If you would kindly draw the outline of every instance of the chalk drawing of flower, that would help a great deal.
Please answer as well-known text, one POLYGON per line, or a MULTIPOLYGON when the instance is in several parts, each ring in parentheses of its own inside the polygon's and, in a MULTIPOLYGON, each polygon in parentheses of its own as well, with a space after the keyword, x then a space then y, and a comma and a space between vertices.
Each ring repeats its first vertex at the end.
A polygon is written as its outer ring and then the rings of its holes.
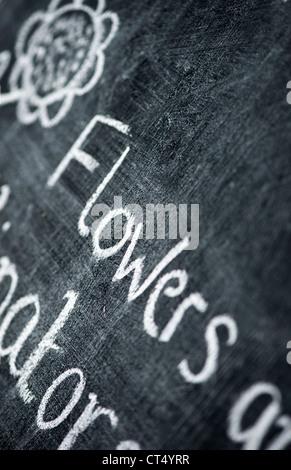
POLYGON ((17 116, 20 122, 27 125, 39 120, 43 127, 48 128, 55 126, 66 116, 73 104, 75 96, 84 96, 95 87, 103 73, 105 61, 104 52, 118 31, 119 21, 117 14, 108 11, 104 12, 105 6, 105 0, 96 0, 97 5, 95 10, 86 4, 86 0, 71 0, 67 2, 63 0, 52 0, 49 5, 47 11, 38 11, 29 18, 23 26, 18 36, 15 49, 16 59, 9 78, 9 92, 5 94, 0 94, 0 106, 15 102, 17 103, 17 116))

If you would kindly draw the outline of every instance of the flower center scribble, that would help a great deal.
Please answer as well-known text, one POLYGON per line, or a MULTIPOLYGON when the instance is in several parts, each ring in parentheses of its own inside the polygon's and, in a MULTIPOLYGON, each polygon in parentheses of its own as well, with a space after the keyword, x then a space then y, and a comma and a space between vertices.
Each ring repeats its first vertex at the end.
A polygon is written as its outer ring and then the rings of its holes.
POLYGON ((17 117, 24 124, 30 124, 39 119, 43 127, 53 127, 65 117, 72 106, 75 96, 81 96, 92 90, 99 80, 103 72, 104 66, 104 52, 118 30, 119 22, 117 15, 111 12, 104 12, 105 0, 99 0, 96 11, 86 5, 84 0, 75 0, 69 3, 61 0, 52 0, 46 12, 37 12, 29 18, 20 31, 16 45, 16 60, 9 79, 10 92, 0 95, 0 106, 17 101, 17 117))

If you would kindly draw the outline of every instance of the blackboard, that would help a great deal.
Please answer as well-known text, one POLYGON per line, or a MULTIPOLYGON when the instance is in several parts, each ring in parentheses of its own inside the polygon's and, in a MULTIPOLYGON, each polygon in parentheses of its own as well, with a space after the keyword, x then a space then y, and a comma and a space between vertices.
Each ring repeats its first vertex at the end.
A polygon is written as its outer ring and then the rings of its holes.
POLYGON ((291 99, 287 98, 291 59, 290 3, 279 0, 161 0, 91 1, 1 0, 0 5, 0 315, 0 448, 4 450, 71 449, 247 449, 288 448, 291 441, 291 369, 287 346, 291 338, 290 244, 291 240, 290 201, 291 99), (199 245, 191 250, 180 249, 182 240, 165 239, 135 240, 124 240, 110 256, 108 240, 98 244, 97 232, 92 232, 94 202, 113 208, 114 197, 121 197, 124 205, 199 205, 199 245))

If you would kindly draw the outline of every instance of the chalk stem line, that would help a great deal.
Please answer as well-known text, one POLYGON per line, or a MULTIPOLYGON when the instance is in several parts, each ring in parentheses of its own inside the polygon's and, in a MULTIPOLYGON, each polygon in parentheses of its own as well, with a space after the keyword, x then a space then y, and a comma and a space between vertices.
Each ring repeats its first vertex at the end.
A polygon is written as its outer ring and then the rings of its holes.
POLYGON ((18 101, 25 96, 25 93, 22 91, 16 91, 14 92, 3 94, 0 93, 0 106, 3 106, 9 104, 14 103, 18 101))

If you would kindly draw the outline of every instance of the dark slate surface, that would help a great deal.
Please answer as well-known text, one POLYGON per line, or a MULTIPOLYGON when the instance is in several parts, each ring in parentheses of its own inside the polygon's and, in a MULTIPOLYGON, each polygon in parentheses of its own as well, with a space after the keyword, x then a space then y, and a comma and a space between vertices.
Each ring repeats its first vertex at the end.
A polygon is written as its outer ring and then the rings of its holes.
MULTIPOLYGON (((87 96, 76 98, 70 112, 60 124, 46 130, 38 122, 26 127, 16 119, 15 104, 0 108, 0 184, 10 184, 12 195, 0 216, 0 227, 8 219, 12 225, 10 231, 0 235, 0 256, 8 256, 17 267, 20 281, 13 301, 31 293, 39 294, 41 309, 39 324, 21 352, 19 359, 20 366, 45 334, 64 306, 63 296, 70 288, 80 293, 79 303, 57 339, 64 353, 48 353, 29 381, 37 400, 26 406, 19 396, 6 358, 1 358, 0 379, 0 449, 56 449, 87 404, 89 391, 96 393, 101 405, 114 409, 120 421, 115 431, 105 419, 98 421, 80 436, 74 447, 80 449, 114 449, 121 440, 136 440, 143 449, 239 449, 227 436, 227 419, 230 409, 242 392, 255 383, 262 381, 273 383, 282 392, 284 413, 291 413, 291 370, 286 361, 286 344, 291 338, 290 243, 291 239, 290 188, 291 107, 286 102, 286 84, 290 80, 291 44, 290 4, 275 0, 183 0, 107 0, 107 8, 120 17, 120 30, 106 52, 104 73, 100 82, 87 96), (46 181, 95 114, 108 115, 130 125, 132 152, 102 196, 102 202, 111 205, 114 195, 122 196, 125 203, 191 203, 200 205, 200 245, 197 251, 184 253, 171 264, 171 269, 187 268, 190 280, 183 297, 194 291, 200 291, 210 305, 206 315, 187 314, 170 343, 161 344, 143 332, 143 313, 151 289, 131 304, 127 302, 130 278, 111 284, 124 250, 111 259, 100 262, 93 261, 91 240, 81 238, 77 229, 79 214, 100 180, 108 173, 127 140, 104 128, 92 135, 89 144, 90 152, 101 164, 92 175, 77 163, 72 163, 59 183, 51 191, 46 188, 46 181), (87 380, 86 390, 70 417, 56 429, 41 432, 36 425, 37 410, 43 394, 58 375, 72 367, 82 368, 87 380), (238 325, 239 337, 235 347, 226 348, 223 330, 218 372, 205 384, 193 386, 185 383, 177 372, 177 364, 186 356, 193 370, 200 370, 205 360, 205 329, 212 317, 229 312, 238 325)), ((48 7, 46 1, 3 0, 0 4, 0 50, 13 50, 18 31, 26 19, 37 10, 48 7)), ((147 255, 145 277, 176 242, 140 241, 134 255, 147 255)), ((166 323, 179 301, 162 297, 158 310, 159 324, 166 323)), ((5 339, 6 345, 16 339, 30 313, 28 309, 13 325, 5 339)), ((65 387, 48 410, 47 420, 64 406, 65 387)), ((2 91, 7 92, 8 71, 2 79, 2 91)), ((2 300, 6 289, 4 283, 0 295, 2 300)))

